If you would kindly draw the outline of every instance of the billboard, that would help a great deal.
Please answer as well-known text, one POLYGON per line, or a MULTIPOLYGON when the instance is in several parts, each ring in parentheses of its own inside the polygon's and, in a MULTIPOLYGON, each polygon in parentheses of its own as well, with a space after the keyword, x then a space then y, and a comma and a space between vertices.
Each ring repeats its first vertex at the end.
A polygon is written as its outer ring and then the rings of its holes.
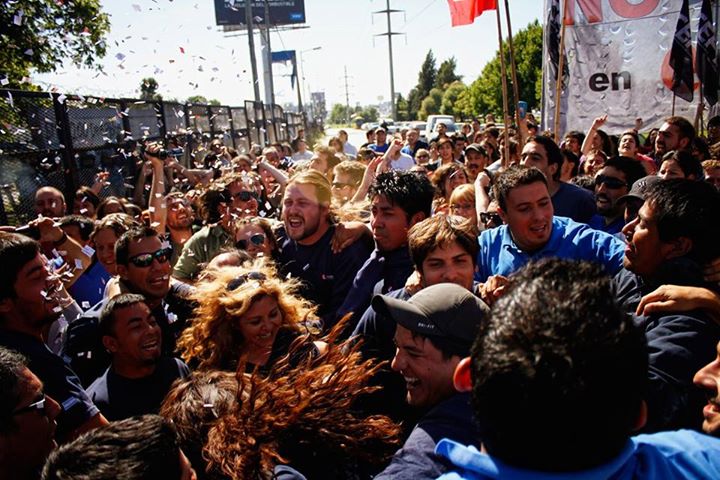
MULTIPOLYGON (((606 132, 617 133, 632 127, 637 116, 644 120, 644 129, 661 126, 664 118, 670 115, 673 101, 672 76, 669 60, 682 0, 656 0, 567 0, 567 12, 558 12, 563 0, 545 0, 546 38, 544 44, 543 119, 545 128, 552 128, 556 97, 556 72, 559 55, 551 37, 559 31, 559 25, 552 26, 563 17, 566 25, 565 40, 566 65, 563 72, 564 84, 560 99, 560 131, 576 130, 587 131, 595 117, 607 114, 606 132)), ((699 99, 699 82, 696 78, 694 101, 690 103, 677 96, 675 100, 675 113, 693 120, 699 99)), ((697 28, 702 0, 689 0, 692 49, 696 49, 697 28)))
MULTIPOLYGON (((304 0, 251 0, 252 10, 252 15, 256 23, 261 24, 265 24, 265 1, 267 1, 269 9, 270 22, 271 26, 298 24, 306 23, 305 15, 304 0)), ((220 26, 227 25, 245 25, 245 0, 215 0, 216 25, 220 26)))

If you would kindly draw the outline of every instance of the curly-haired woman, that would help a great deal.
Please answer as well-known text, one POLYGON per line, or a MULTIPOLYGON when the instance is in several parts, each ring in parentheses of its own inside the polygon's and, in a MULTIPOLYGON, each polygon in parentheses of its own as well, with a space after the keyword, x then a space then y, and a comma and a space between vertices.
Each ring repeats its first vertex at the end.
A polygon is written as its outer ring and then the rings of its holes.
POLYGON ((303 355, 316 355, 325 345, 311 341, 307 325, 314 320, 314 306, 296 295, 297 282, 290 280, 280 280, 270 265, 252 267, 226 267, 218 269, 208 281, 199 283, 192 297, 198 303, 191 326, 184 331, 179 343, 179 348, 184 359, 196 368, 234 371, 245 362, 247 372, 259 366, 261 371, 267 371, 277 359, 285 355, 293 342, 304 343, 303 355))

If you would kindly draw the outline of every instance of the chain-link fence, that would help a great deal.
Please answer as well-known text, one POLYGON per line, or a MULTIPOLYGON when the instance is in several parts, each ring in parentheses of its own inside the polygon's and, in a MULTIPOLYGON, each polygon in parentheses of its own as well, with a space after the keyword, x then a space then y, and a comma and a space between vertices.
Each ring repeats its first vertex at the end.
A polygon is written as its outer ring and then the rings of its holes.
POLYGON ((91 185, 98 171, 109 171, 109 184, 103 195, 132 196, 136 166, 129 153, 137 140, 153 139, 170 140, 176 144, 167 146, 183 148, 185 153, 180 157, 185 166, 191 166, 190 152, 215 137, 242 153, 248 152, 253 142, 261 145, 292 140, 303 126, 303 115, 295 113, 286 113, 279 105, 265 105, 261 102, 246 101, 243 106, 217 106, 131 99, 114 99, 0 89, 0 224, 16 225, 25 223, 35 216, 34 193, 43 186, 53 186, 63 192, 69 205, 81 185, 91 185))

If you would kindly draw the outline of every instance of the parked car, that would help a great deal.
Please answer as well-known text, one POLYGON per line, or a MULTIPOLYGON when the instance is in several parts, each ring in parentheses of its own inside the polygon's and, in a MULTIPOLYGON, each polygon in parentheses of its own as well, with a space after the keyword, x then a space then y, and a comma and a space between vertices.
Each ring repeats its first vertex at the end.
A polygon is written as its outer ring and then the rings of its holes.
POLYGON ((454 117, 449 115, 429 115, 426 120, 425 137, 428 141, 433 138, 436 133, 436 128, 438 123, 444 123, 447 127, 448 132, 454 132, 458 129, 455 123, 454 117))

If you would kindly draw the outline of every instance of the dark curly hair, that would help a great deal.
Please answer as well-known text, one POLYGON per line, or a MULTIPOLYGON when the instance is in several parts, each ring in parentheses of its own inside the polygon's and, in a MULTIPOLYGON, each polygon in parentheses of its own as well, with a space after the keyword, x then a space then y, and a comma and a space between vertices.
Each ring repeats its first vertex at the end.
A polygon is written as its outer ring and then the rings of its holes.
POLYGON ((371 200, 374 196, 383 196, 393 205, 400 207, 406 214, 408 221, 415 213, 422 212, 428 218, 431 214, 432 201, 436 191, 427 176, 414 172, 392 170, 378 175, 369 189, 368 196, 371 200))

